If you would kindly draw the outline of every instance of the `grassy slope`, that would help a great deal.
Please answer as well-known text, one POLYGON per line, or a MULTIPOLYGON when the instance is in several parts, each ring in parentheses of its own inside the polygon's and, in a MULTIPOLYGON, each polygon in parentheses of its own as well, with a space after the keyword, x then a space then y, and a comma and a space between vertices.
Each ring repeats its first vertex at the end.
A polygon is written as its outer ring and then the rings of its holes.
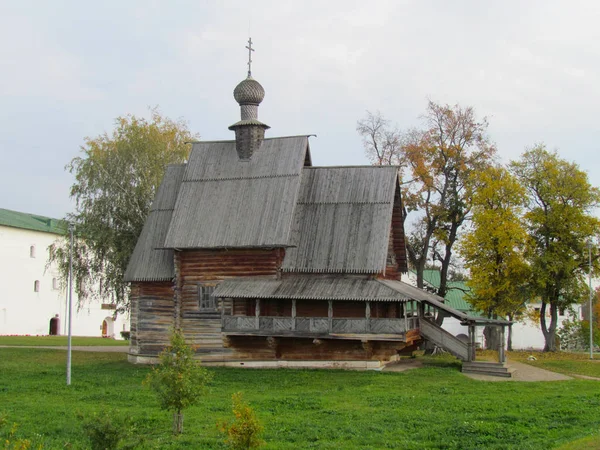
POLYGON ((424 368, 401 373, 333 371, 252 370, 215 368, 215 379, 204 402, 185 413, 185 434, 173 442, 170 436, 170 416, 158 409, 156 399, 140 385, 149 368, 127 364, 124 354, 74 352, 73 386, 64 386, 64 352, 38 349, 6 349, 0 349, 0 412, 8 413, 10 420, 21 424, 20 433, 27 437, 40 432, 46 441, 46 448, 62 448, 65 442, 73 443, 73 448, 86 448, 76 413, 98 411, 102 408, 116 409, 136 420, 139 436, 145 436, 141 448, 224 448, 215 426, 216 421, 230 418, 230 395, 241 390, 265 425, 267 448, 369 449, 390 448, 417 449, 433 448, 548 449, 590 434, 600 424, 600 390, 596 381, 581 380, 546 383, 490 383, 474 381, 460 374, 456 363, 440 359, 424 368))
MULTIPOLYGON (((0 345, 19 346, 67 346, 67 336, 0 336, 0 345)), ((72 339, 72 345, 77 346, 127 346, 130 342, 123 340, 108 339, 99 337, 84 337, 74 336, 72 339)))

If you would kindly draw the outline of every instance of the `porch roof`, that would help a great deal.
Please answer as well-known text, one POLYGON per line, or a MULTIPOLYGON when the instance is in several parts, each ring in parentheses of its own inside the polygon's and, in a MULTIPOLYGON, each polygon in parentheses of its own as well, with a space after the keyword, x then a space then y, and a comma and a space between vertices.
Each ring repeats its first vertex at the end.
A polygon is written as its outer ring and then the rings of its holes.
POLYGON ((371 301, 411 301, 411 298, 387 286, 378 280, 361 278, 329 277, 308 277, 302 276, 279 279, 254 277, 250 278, 240 278, 226 280, 218 285, 213 295, 220 298, 277 299, 371 301))

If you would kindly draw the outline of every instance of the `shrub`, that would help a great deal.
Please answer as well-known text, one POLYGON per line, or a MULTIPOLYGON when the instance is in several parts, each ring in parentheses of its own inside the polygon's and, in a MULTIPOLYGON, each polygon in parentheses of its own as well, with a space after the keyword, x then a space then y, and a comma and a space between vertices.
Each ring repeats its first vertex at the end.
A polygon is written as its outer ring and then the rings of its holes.
POLYGON ((237 450, 257 448, 263 445, 264 441, 260 438, 263 428, 258 419, 253 409, 243 401, 243 394, 240 392, 232 394, 233 412, 235 418, 232 423, 224 422, 217 425, 220 431, 227 434, 226 443, 233 449, 237 450))
POLYGON ((156 393, 163 409, 173 411, 173 434, 180 434, 183 430, 183 410, 189 406, 196 404, 204 393, 206 385, 212 378, 212 374, 202 367, 198 361, 194 360, 194 350, 186 344, 181 330, 173 330, 170 339, 170 344, 159 356, 160 362, 148 375, 144 383, 153 389, 156 393))
MULTIPOLYGON (((23 438, 19 438, 16 436, 18 428, 18 423, 13 423, 9 428, 7 417, 4 415, 0 415, 0 434, 2 449, 7 450, 28 450, 32 449, 41 450, 44 448, 43 444, 36 439, 32 440, 23 438)), ((41 438, 41 436, 37 434, 37 438, 41 438)))
POLYGON ((91 450, 113 450, 118 449, 123 440, 127 438, 132 431, 132 424, 130 419, 124 418, 116 411, 106 411, 101 413, 94 413, 88 416, 78 415, 82 422, 83 430, 89 441, 91 450))

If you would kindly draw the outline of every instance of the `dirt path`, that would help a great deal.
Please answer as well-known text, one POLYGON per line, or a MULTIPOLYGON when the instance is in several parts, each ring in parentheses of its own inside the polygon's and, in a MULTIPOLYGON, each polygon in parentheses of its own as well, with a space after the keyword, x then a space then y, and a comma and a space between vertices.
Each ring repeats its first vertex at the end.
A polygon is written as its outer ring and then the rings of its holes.
POLYGON ((572 380, 573 378, 569 376, 536 367, 522 363, 513 361, 509 361, 508 366, 516 370, 511 378, 499 377, 469 373, 465 373, 464 375, 476 380, 487 381, 519 381, 526 382, 549 381, 553 381, 572 380))
MULTIPOLYGON (((108 352, 123 353, 127 353, 129 348, 128 346, 72 346, 72 351, 99 352, 108 352)), ((62 350, 66 351, 68 346, 16 346, 0 345, 0 348, 38 348, 47 349, 62 350)))

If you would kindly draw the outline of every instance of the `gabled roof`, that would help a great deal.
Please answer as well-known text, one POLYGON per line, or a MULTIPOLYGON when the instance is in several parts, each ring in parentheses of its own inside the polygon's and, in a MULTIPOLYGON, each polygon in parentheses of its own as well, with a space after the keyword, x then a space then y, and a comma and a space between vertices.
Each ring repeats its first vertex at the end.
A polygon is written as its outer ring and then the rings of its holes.
POLYGON ((194 248, 269 247, 289 247, 292 218, 300 184, 300 175, 309 151, 308 136, 265 139, 249 161, 239 160, 234 141, 202 142, 194 144, 184 175, 170 225, 164 243, 165 248, 189 249, 194 248))
POLYGON ((4 226, 42 232, 57 234, 65 234, 67 229, 66 222, 62 220, 26 213, 0 208, 0 226, 4 226))
POLYGON ((295 247, 287 249, 283 265, 283 271, 300 272, 354 273, 379 273, 385 269, 395 191, 397 184, 397 166, 356 166, 354 167, 312 167, 302 169, 302 179, 292 229, 291 244, 295 247))
POLYGON ((158 190, 148 216, 128 265, 124 277, 124 281, 164 281, 171 280, 174 275, 174 269, 173 250, 167 249, 162 249, 164 238, 168 229, 183 176, 185 164, 168 165, 163 180, 158 190))

